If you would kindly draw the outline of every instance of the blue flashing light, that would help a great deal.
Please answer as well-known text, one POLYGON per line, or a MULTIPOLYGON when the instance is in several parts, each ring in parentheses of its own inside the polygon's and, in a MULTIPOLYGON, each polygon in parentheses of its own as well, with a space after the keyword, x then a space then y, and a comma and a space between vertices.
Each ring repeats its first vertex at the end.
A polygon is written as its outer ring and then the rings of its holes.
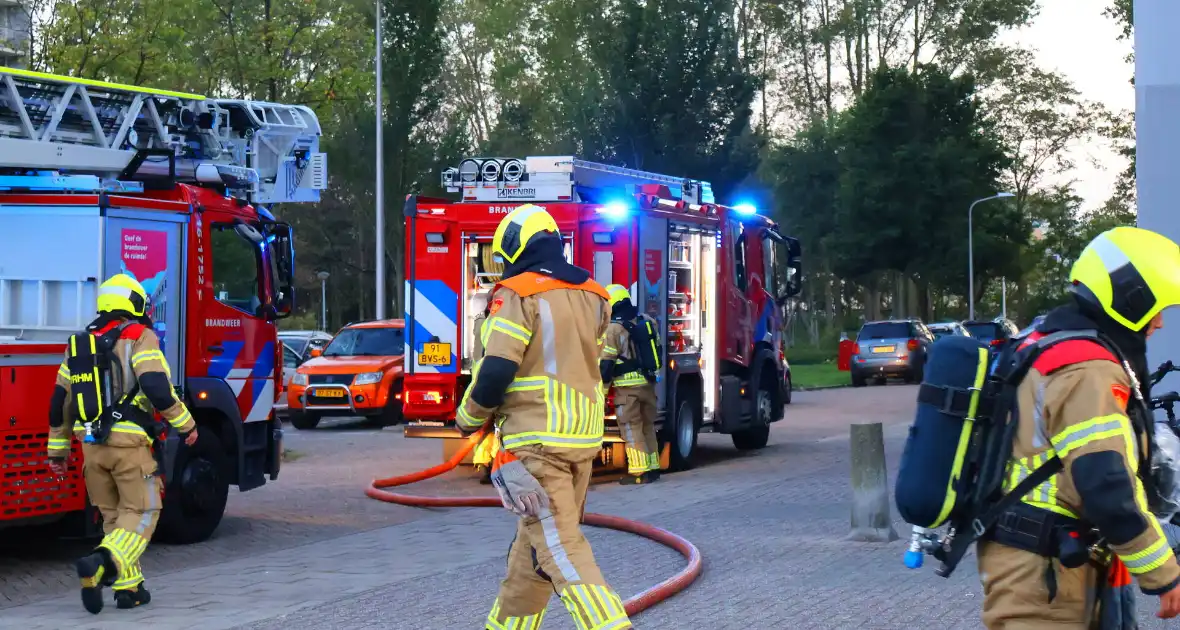
POLYGON ((752 204, 744 203, 733 205, 733 209, 738 213, 744 215, 749 216, 757 214, 757 208, 752 204))
POLYGON ((617 220, 624 219, 629 215, 630 211, 629 205, 622 201, 611 201, 604 205, 602 209, 602 213, 609 218, 617 220))

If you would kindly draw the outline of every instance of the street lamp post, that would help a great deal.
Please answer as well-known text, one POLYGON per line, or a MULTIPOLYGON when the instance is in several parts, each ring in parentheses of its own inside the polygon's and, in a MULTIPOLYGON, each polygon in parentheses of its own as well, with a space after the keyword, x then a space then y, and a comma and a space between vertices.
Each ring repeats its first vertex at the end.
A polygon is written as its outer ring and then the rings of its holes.
POLYGON ((382 79, 382 19, 383 21, 382 0, 377 0, 376 40, 375 66, 376 70, 376 171, 375 193, 376 209, 376 232, 375 239, 376 249, 375 272, 376 279, 375 296, 376 300, 375 317, 378 321, 385 319, 385 244, 383 202, 384 193, 383 186, 383 102, 382 79))
POLYGON ((968 277, 969 275, 969 320, 975 320, 974 281, 973 250, 973 231, 972 224, 973 210, 976 205, 982 202, 995 199, 1014 197, 1013 193, 1005 192, 1000 192, 995 195, 979 199, 970 204, 968 212, 968 244, 969 266, 968 277))
POLYGON ((321 282, 321 330, 327 331, 326 308, 326 282, 330 274, 326 271, 321 271, 317 273, 317 277, 321 282))

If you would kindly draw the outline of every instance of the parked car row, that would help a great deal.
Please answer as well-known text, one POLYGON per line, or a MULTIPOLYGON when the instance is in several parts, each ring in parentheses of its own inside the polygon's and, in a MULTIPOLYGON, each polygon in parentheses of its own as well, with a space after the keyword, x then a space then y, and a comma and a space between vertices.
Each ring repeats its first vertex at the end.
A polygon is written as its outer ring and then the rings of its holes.
POLYGON ((995 352, 1003 342, 1018 334, 1019 330, 1012 321, 1002 317, 992 320, 973 320, 961 322, 945 322, 927 325, 918 319, 902 319, 865 322, 858 333, 849 368, 852 386, 862 387, 871 379, 882 385, 889 377, 898 377, 909 383, 916 383, 922 380, 929 349, 936 339, 949 335, 971 336, 991 346, 995 352))

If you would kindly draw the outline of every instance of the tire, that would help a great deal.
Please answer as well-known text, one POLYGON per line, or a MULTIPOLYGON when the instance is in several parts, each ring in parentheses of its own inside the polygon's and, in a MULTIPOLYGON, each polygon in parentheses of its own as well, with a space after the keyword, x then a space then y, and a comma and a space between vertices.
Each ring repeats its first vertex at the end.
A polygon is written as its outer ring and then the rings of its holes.
POLYGON ((297 430, 314 430, 318 425, 321 419, 318 414, 305 412, 295 412, 291 414, 291 423, 297 430))
POLYGON ((880 386, 887 384, 887 377, 881 376, 874 379, 874 384, 880 386))
POLYGON ((790 374, 788 372, 785 376, 785 386, 783 390, 783 404, 788 405, 792 403, 793 386, 790 374))
POLYGON ((219 525, 225 512, 228 495, 229 461, 221 442, 213 431, 201 426, 197 443, 191 448, 182 442, 179 446, 173 471, 173 479, 167 480, 162 511, 156 537, 160 541, 175 544, 189 544, 201 542, 209 538, 219 525))
POLYGON ((866 386, 866 381, 864 377, 855 371, 851 371, 851 383, 853 387, 862 387, 866 386))
POLYGON ((378 420, 381 427, 395 426, 402 423, 403 419, 403 415, 402 400, 393 397, 395 390, 401 392, 401 383, 395 383, 390 393, 390 399, 378 420))
POLYGON ((692 467, 697 445, 700 423, 700 411, 699 394, 688 387, 681 387, 677 389, 676 408, 676 416, 669 427, 667 422, 662 442, 670 444, 670 455, 669 468, 674 471, 688 470, 692 467))
POLYGON ((770 427, 767 425, 743 430, 733 433, 731 436, 734 446, 741 451, 757 450, 765 447, 768 442, 770 427))

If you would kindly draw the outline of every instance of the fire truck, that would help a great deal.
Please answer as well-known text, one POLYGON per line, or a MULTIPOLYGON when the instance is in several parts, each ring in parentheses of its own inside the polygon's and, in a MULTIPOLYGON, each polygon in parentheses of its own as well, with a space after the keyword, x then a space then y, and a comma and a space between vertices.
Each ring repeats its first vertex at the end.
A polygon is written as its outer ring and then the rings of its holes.
MULTIPOLYGON (((784 303, 800 291, 801 245, 747 203, 727 206, 716 203, 708 182, 595 163, 566 156, 540 156, 521 159, 469 158, 442 173, 444 188, 461 194, 461 201, 410 196, 406 202, 406 371, 403 384, 406 437, 444 438, 444 456, 458 449, 460 435, 453 422, 456 406, 470 380, 474 324, 504 266, 491 252, 491 239, 500 220, 523 202, 541 205, 558 221, 567 260, 590 271, 597 283, 627 285, 638 308, 657 321, 666 355, 658 383, 658 434, 671 469, 690 467, 700 431, 729 434, 738 449, 759 449, 767 443, 770 424, 781 419, 785 400, 784 303)), ((611 467, 625 466, 624 448, 608 397, 606 439, 599 463, 611 467)))
POLYGON ((171 380, 200 427, 200 439, 190 449, 172 431, 163 442, 164 503, 157 538, 184 544, 205 539, 217 528, 225 509, 229 484, 244 492, 261 486, 279 474, 282 431, 272 411, 282 379, 282 355, 275 324, 294 308, 292 227, 277 220, 267 207, 276 203, 317 201, 326 181, 326 156, 319 152, 320 125, 307 107, 243 100, 221 99, 0 67, 0 306, 0 526, 62 527, 62 533, 85 536, 100 533, 101 517, 86 498, 80 445, 75 439, 64 479, 49 471, 46 456, 49 402, 67 339, 94 319, 97 285, 120 271, 135 276, 150 295, 149 315, 171 369, 171 380))

